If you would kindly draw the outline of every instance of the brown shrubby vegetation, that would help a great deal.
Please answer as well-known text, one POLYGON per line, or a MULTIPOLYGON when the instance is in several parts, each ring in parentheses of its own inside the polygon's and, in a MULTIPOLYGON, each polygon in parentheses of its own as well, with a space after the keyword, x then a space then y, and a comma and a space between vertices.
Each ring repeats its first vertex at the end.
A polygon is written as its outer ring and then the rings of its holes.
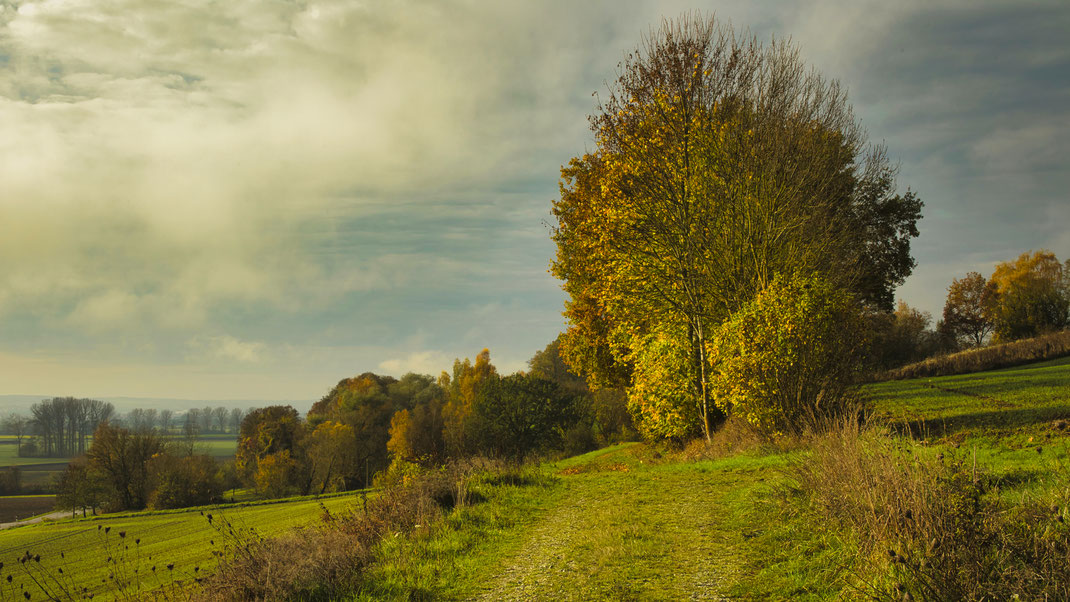
POLYGON ((915 444, 883 437, 852 420, 812 440, 812 456, 795 464, 790 473, 796 484, 793 491, 820 523, 830 523, 850 534, 857 548, 852 586, 870 600, 968 600, 1067 599, 1070 594, 1070 530, 1066 522, 1070 500, 1067 475, 1042 495, 1012 505, 998 498, 998 484, 984 475, 966 453, 927 456, 915 444))
POLYGON ((894 380, 962 374, 1011 367, 1038 361, 1058 358, 1070 355, 1070 331, 1062 331, 1028 339, 974 349, 932 358, 879 374, 875 380, 894 380))
POLYGON ((477 475, 502 470, 502 464, 483 460, 448 463, 443 469, 419 471, 382 489, 376 496, 367 498, 363 507, 346 514, 331 515, 325 508, 319 525, 294 531, 279 537, 267 539, 257 536, 255 532, 238 528, 225 520, 217 519, 214 525, 227 542, 220 564, 212 576, 204 580, 196 599, 214 602, 305 600, 334 600, 359 588, 362 570, 373 561, 376 547, 383 538, 427 528, 451 508, 465 505, 470 497, 469 487, 477 475))

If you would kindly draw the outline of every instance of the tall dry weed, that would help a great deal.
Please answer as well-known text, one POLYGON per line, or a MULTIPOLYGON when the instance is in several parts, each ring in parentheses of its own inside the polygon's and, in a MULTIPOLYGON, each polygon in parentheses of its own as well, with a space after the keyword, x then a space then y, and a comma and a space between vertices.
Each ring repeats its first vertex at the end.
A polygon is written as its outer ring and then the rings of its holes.
POLYGON ((935 357, 886 372, 877 376, 876 380, 898 380, 970 373, 1017 366, 1033 362, 1059 358, 1070 355, 1070 330, 1067 330, 1018 341, 959 352, 952 354, 935 357))
POLYGON ((1066 487, 1057 485, 1044 497, 1012 504, 995 495, 998 484, 976 468, 970 452, 926 454, 911 441, 889 437, 848 420, 840 427, 812 440, 813 454, 790 468, 797 490, 819 520, 848 532, 857 544, 856 570, 851 585, 866 598, 882 600, 956 600, 1033 599, 1070 599, 1070 531, 1067 527, 1066 487))
POLYGON ((214 602, 305 600, 334 600, 353 593, 359 585, 362 572, 374 559, 376 546, 383 539, 428 527, 449 509, 465 505, 473 499, 472 483, 477 476, 502 468, 496 462, 477 458, 454 462, 441 469, 429 470, 384 488, 374 496, 366 498, 361 508, 342 514, 332 514, 324 509, 321 524, 272 538, 262 538, 248 531, 237 530, 223 520, 218 523, 217 530, 228 537, 227 551, 215 573, 204 581, 198 600, 214 602))

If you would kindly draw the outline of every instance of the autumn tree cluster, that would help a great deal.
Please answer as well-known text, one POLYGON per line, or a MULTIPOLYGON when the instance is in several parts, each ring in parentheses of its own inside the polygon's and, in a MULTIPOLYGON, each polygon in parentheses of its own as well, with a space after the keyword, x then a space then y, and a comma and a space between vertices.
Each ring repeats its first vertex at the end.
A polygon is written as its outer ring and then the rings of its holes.
POLYGON ((133 430, 102 421, 93 434, 92 441, 85 454, 74 459, 61 476, 57 488, 57 507, 85 511, 90 509, 125 510, 175 508, 206 504, 221 500, 226 481, 224 470, 213 457, 194 453, 193 447, 180 439, 167 437, 157 429, 133 430))
MULTIPOLYGON (((809 341, 856 347, 857 343, 807 329, 810 314, 831 317, 866 307, 891 310, 894 289, 911 272, 910 239, 916 235, 921 203, 913 193, 895 193, 895 170, 880 147, 869 146, 840 86, 807 68, 792 45, 779 40, 765 45, 699 15, 664 23, 620 66, 620 75, 590 121, 597 147, 563 167, 560 198, 555 204, 557 256, 551 268, 570 296, 565 308, 569 326, 561 347, 567 362, 596 386, 624 388, 638 427, 648 437, 679 439, 705 433, 726 415, 763 404, 765 411, 741 413, 764 428, 794 427, 806 414, 764 418, 769 412, 786 412, 780 402, 793 397, 808 405, 807 414, 834 412, 846 402, 837 379, 854 380, 854 365, 833 367, 805 350, 809 341), (800 337, 788 351, 799 355, 772 358, 773 340, 754 348, 740 342, 750 335, 775 336, 779 331, 756 325, 779 321, 800 337), (737 379, 756 370, 777 375, 776 385, 742 394, 737 379), (818 362, 781 379, 777 367, 810 360, 818 362), (814 294, 793 300, 789 295, 806 290, 814 294)), ((835 349, 835 357, 851 363, 857 356, 835 349)))
POLYGON ((620 422, 622 413, 607 410, 611 396, 599 396, 600 401, 587 400, 585 383, 566 369, 553 344, 531 360, 531 372, 500 376, 485 349, 472 360, 456 360, 451 373, 444 372, 438 377, 409 373, 399 379, 368 373, 342 380, 303 417, 290 406, 275 406, 252 411, 242 421, 236 465, 238 474, 249 485, 266 496, 336 491, 371 485, 376 474, 409 466, 438 466, 450 460, 476 455, 520 459, 529 454, 570 445, 584 447, 618 436, 627 436, 629 425, 620 422))
POLYGON ((954 280, 949 287, 943 314, 943 327, 963 346, 979 347, 991 339, 997 342, 1006 342, 1035 336, 1064 329, 1070 326, 1070 260, 1062 264, 1051 251, 1042 250, 1024 253, 1015 260, 998 263, 989 279, 974 271, 954 280))

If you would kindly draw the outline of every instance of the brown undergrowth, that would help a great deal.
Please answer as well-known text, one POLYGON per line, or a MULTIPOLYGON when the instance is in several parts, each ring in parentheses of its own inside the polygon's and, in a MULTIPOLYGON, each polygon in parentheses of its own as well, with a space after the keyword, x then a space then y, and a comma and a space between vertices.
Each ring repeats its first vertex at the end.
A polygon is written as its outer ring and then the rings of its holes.
POLYGON ((347 514, 333 515, 325 509, 320 524, 267 540, 223 522, 216 528, 229 539, 220 564, 211 577, 204 580, 201 591, 194 599, 209 602, 305 600, 332 600, 354 592, 359 585, 363 569, 374 561, 377 544, 384 539, 428 528, 448 510, 473 501, 469 487, 475 474, 502 470, 501 466, 485 460, 467 460, 453 463, 443 469, 427 471, 383 489, 375 496, 366 498, 363 507, 347 514))
POLYGON ((968 350, 952 354, 934 357, 880 374, 875 380, 881 381, 943 376, 979 372, 1016 366, 1039 361, 1054 359, 1070 355, 1070 329, 1019 341, 968 350))
POLYGON ((789 473, 795 484, 787 490, 813 513, 816 522, 835 525, 856 545, 855 569, 849 587, 868 599, 899 600, 1070 599, 1070 529, 1067 524, 1070 489, 1065 474, 1043 494, 1012 503, 997 496, 998 483, 977 469, 966 452, 925 457, 913 442, 883 436, 852 421, 813 440, 811 456, 794 464, 789 473))

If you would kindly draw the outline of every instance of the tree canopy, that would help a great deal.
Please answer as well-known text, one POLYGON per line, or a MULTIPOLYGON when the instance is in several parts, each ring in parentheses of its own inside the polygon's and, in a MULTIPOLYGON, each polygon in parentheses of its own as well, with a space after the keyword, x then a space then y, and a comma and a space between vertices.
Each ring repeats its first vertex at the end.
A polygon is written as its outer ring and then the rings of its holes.
POLYGON ((790 43, 776 40, 766 46, 708 18, 691 16, 665 23, 622 63, 618 78, 590 121, 597 147, 562 168, 561 196, 552 209, 558 223, 553 235, 558 250, 552 269, 570 296, 565 308, 570 327, 562 342, 562 355, 596 387, 659 383, 665 386, 631 386, 633 396, 685 383, 672 402, 680 416, 694 416, 706 436, 719 413, 709 397, 710 365, 706 347, 718 327, 782 274, 818 274, 868 304, 891 309, 892 292, 915 266, 909 250, 922 204, 913 193, 894 194, 894 169, 882 148, 868 145, 839 84, 808 69, 790 43), (672 356, 673 371, 650 364, 672 356))

